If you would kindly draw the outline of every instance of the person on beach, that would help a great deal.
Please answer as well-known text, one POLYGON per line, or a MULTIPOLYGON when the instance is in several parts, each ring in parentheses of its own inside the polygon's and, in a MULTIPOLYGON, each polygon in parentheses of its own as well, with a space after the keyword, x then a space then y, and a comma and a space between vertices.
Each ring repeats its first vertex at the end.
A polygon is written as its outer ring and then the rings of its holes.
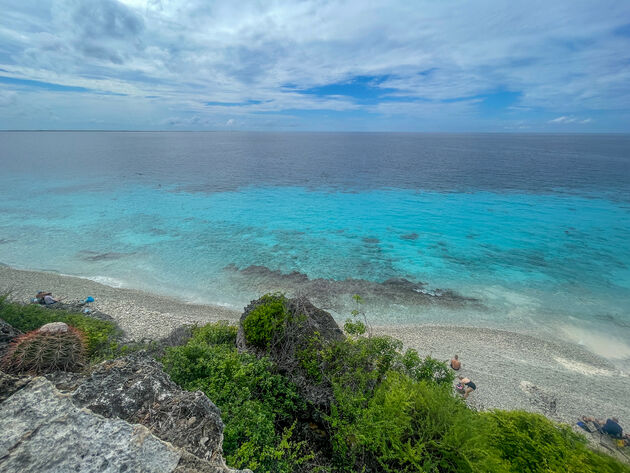
POLYGON ((614 417, 606 420, 606 422, 602 428, 602 431, 614 437, 619 438, 623 438, 623 429, 619 424, 619 420, 614 417))
POLYGON ((60 300, 53 297, 52 294, 46 294, 48 295, 44 296, 44 304, 47 306, 49 306, 59 302, 60 300))
POLYGON ((466 400, 470 393, 471 393, 476 390, 476 384, 468 378, 460 376, 458 378, 461 382, 463 386, 463 398, 466 400))
POLYGON ((60 301, 62 299, 57 299, 52 296, 52 293, 48 292, 40 291, 36 294, 35 298, 37 302, 37 303, 48 306, 52 305, 60 301))
POLYGON ((45 304, 45 297, 47 296, 51 296, 51 293, 49 292, 42 291, 38 291, 33 300, 33 302, 43 305, 45 304))
POLYGON ((582 422, 591 422, 595 427, 599 431, 612 437, 622 439, 620 438, 624 438, 623 433, 623 429, 619 424, 619 420, 615 417, 609 418, 605 421, 591 417, 582 416, 582 422))
POLYGON ((456 353, 453 358, 450 361, 450 367, 454 370, 458 371, 461 367, 461 363, 458 358, 458 356, 456 353))

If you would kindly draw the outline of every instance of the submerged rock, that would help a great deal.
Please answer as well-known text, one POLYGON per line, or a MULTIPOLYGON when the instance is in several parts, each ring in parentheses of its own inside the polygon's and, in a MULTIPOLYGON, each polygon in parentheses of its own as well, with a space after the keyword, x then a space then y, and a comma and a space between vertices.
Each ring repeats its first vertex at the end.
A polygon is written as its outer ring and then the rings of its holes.
POLYGON ((38 377, 3 403, 0 410, 0 469, 5 473, 67 471, 83 473, 134 471, 165 473, 175 471, 182 454, 174 447, 152 435, 148 429, 140 425, 132 425, 120 419, 108 419, 74 405, 69 397, 61 393, 46 378, 38 377))

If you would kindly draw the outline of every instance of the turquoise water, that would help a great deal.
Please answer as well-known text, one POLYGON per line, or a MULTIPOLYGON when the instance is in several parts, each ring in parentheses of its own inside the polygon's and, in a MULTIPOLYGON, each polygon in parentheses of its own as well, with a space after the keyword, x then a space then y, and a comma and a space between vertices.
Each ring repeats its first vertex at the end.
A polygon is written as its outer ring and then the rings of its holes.
POLYGON ((150 178, 126 170, 123 178, 110 174, 55 175, 53 179, 39 179, 24 170, 14 169, 0 177, 0 262, 16 267, 56 271, 95 279, 104 283, 170 294, 187 301, 220 304, 239 309, 262 292, 280 290, 308 295, 343 319, 351 309, 351 295, 359 292, 367 302, 364 307, 373 323, 445 323, 526 330, 573 340, 612 358, 630 358, 630 203, 618 192, 588 190, 543 192, 485 188, 449 191, 389 186, 291 185, 287 182, 198 191, 200 182, 150 178))

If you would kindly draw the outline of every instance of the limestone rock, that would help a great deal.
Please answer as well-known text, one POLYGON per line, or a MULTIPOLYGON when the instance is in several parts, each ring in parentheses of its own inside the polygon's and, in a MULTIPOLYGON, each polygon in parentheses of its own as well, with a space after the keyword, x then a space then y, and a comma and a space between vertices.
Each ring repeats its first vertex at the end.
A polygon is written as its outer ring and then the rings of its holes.
POLYGON ((22 332, 13 327, 2 319, 0 319, 0 358, 3 356, 12 340, 18 336, 22 334, 22 332))
POLYGON ((16 376, 0 371, 0 403, 7 399, 16 392, 21 389, 29 383, 32 378, 31 376, 16 376))
POLYGON ((36 331, 46 333, 63 333, 68 331, 68 325, 63 322, 54 322, 43 325, 36 331))
POLYGON ((64 472, 71 471, 81 473, 140 471, 148 473, 171 473, 177 466, 182 455, 177 449, 153 436, 149 430, 143 426, 130 424, 120 419, 108 419, 73 404, 70 397, 60 393, 46 378, 38 377, 0 405, 0 470, 7 473, 30 472, 64 472))
MULTIPOLYGON (((327 312, 314 306, 307 298, 303 297, 297 297, 299 298, 287 299, 286 308, 291 316, 291 320, 295 321, 289 329, 285 331, 286 336, 291 337, 293 342, 298 343, 311 336, 317 331, 323 341, 344 340, 344 334, 332 316, 327 312)), ((264 299, 259 299, 251 302, 245 309, 240 318, 237 336, 237 345, 240 350, 248 351, 252 351, 254 347, 248 346, 243 329, 243 323, 252 310, 265 303, 264 299)))
POLYGON ((223 425, 218 408, 201 392, 192 392, 184 391, 175 384, 162 369, 162 365, 143 352, 138 352, 123 358, 101 363, 92 373, 90 377, 77 388, 73 395, 74 402, 106 417, 117 417, 135 423, 140 423, 148 427, 157 437, 185 450, 201 459, 225 468, 222 455, 223 425))
POLYGON ((545 416, 550 417, 554 416, 556 414, 557 404, 557 396, 546 392, 539 387, 527 381, 521 381, 520 388, 527 394, 532 405, 538 408, 545 416))
POLYGON ((85 374, 76 372, 60 371, 56 371, 54 372, 41 374, 47 379, 52 382, 55 387, 61 392, 66 393, 74 391, 86 378, 85 374))
POLYGON ((265 351, 247 344, 243 328, 243 322, 252 310, 266 302, 262 299, 252 301, 246 308, 240 319, 236 342, 239 350, 248 352, 261 356, 269 356, 281 372, 290 378, 296 385, 304 398, 319 407, 325 409, 329 404, 332 398, 332 387, 325 381, 316 384, 306 375, 299 363, 297 354, 299 350, 307 349, 313 337, 316 333, 323 344, 343 340, 345 336, 331 315, 327 312, 314 306, 309 300, 302 297, 287 300, 285 306, 289 315, 285 324, 280 341, 265 351))

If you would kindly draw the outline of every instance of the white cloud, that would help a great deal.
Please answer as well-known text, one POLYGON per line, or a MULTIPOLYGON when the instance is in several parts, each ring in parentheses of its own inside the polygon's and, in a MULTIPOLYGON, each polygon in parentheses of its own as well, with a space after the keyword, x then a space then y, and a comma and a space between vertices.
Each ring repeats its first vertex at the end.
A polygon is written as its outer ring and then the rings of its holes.
POLYGON ((2 107, 12 105, 16 102, 17 93, 16 92, 8 91, 4 91, 0 90, 0 107, 2 107))
POLYGON ((561 116, 554 119, 550 120, 549 119, 549 123, 572 123, 576 121, 575 117, 563 116, 561 116))
MULTIPOLYGON (((483 103, 477 96, 500 90, 519 92, 521 97, 508 110, 517 120, 534 113, 559 114, 550 124, 593 124, 589 116, 593 110, 627 114, 630 104, 630 38, 613 33, 630 18, 630 2, 603 0, 599 3, 566 1, 458 2, 361 1, 209 2, 202 0, 67 0, 34 2, 0 1, 3 17, 0 27, 0 75, 127 95, 119 101, 136 104, 144 100, 163 122, 171 117, 184 117, 179 126, 223 125, 234 115, 241 127, 248 116, 252 123, 263 114, 299 110, 327 110, 430 119, 461 107, 472 124, 483 103), (302 94, 298 90, 349 80, 358 76, 379 76, 373 85, 392 101, 302 94), (454 100, 464 99, 465 105, 456 106, 454 100), (203 117, 197 122, 190 121, 192 115, 203 117), (233 104, 207 106, 205 102, 233 104), (297 90, 282 87, 293 84, 297 90)), ((17 94, 39 94, 41 100, 49 100, 53 92, 12 86, 17 94)), ((73 101, 96 104, 83 95, 74 94, 73 101)))
POLYGON ((548 123, 553 124, 570 124, 574 123, 585 124, 591 123, 593 120, 590 118, 581 119, 577 117, 573 116, 559 116, 559 117, 549 120, 548 123))

